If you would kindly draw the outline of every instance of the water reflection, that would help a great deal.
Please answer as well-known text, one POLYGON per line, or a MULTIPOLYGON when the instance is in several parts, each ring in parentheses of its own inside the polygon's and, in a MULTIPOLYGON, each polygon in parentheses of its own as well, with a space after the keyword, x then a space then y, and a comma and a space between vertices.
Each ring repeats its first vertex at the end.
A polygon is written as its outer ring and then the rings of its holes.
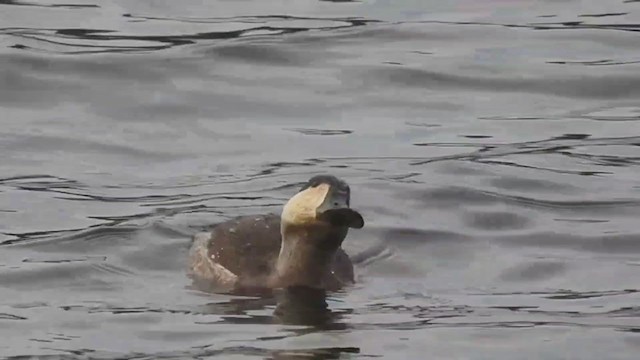
MULTIPOLYGON (((246 323, 266 324, 277 323, 288 325, 299 325, 310 326, 316 329, 345 329, 346 325, 339 322, 345 311, 333 312, 327 304, 327 294, 325 290, 305 287, 293 287, 275 290, 265 289, 244 289, 227 293, 233 295, 247 296, 251 298, 243 298, 233 299, 228 302, 206 304, 198 307, 198 311, 206 314, 225 315, 222 320, 233 324, 246 323), (262 310, 273 307, 273 315, 253 315, 248 318, 235 316, 231 317, 226 315, 245 315, 251 311, 262 310)), ((206 283, 193 281, 192 288, 211 294, 220 293, 220 289, 212 288, 206 283)))
MULTIPOLYGON (((301 287, 279 289, 269 295, 265 295, 255 298, 234 298, 227 302, 211 303, 204 305, 198 306, 196 312, 209 315, 222 315, 219 320, 211 322, 197 322, 203 325, 217 325, 221 324, 236 325, 268 325, 272 324, 295 325, 282 335, 271 335, 259 337, 259 341, 273 341, 328 331, 342 331, 351 328, 342 318, 346 315, 353 313, 352 309, 335 311, 331 310, 327 303, 327 293, 323 290, 301 287), (269 309, 273 309, 271 315, 256 314, 269 309)), ((354 354, 360 353, 360 348, 355 347, 335 347, 331 348, 276 350, 269 353, 274 359, 338 359, 345 353, 354 354)))
POLYGON ((276 293, 277 305, 274 314, 278 320, 284 324, 291 325, 302 325, 319 327, 323 329, 346 329, 346 325, 337 323, 341 316, 339 313, 335 313, 330 310, 326 301, 327 295, 324 290, 303 287, 284 288, 276 293))

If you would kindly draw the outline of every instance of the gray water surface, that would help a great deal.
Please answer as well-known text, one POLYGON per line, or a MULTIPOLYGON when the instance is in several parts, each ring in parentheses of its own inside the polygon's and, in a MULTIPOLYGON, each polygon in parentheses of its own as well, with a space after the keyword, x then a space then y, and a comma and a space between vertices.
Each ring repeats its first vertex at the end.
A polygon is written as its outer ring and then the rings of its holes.
POLYGON ((640 1, 422 0, 338 2, 308 0, 184 1, 8 1, 0 3, 0 357, 49 356, 56 358, 188 358, 193 357, 305 359, 368 358, 411 359, 636 359, 640 349, 640 101, 640 1), (324 327, 283 325, 272 320, 274 304, 266 299, 207 294, 190 289, 184 266, 191 235, 205 227, 238 215, 274 212, 312 175, 329 172, 347 180, 352 187, 352 203, 368 221, 364 229, 350 232, 344 248, 352 255, 380 245, 385 251, 357 268, 358 285, 328 298, 336 322, 324 327))

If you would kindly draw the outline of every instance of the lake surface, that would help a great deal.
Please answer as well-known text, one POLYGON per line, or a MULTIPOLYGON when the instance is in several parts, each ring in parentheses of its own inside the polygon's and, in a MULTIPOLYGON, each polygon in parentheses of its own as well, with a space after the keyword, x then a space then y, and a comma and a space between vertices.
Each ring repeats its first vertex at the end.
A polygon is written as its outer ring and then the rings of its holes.
POLYGON ((371 358, 408 359, 636 359, 640 347, 640 1, 418 0, 315 1, 310 0, 162 1, 0 0, 0 358, 188 358, 192 357, 304 359, 371 358), (353 205, 365 216, 366 228, 351 231, 343 247, 351 254, 383 249, 357 268, 358 284, 327 299, 336 321, 324 327, 285 325, 273 320, 274 305, 269 299, 207 294, 190 288, 185 269, 190 236, 201 229, 238 215, 274 212, 312 175, 329 172, 350 182, 353 205))

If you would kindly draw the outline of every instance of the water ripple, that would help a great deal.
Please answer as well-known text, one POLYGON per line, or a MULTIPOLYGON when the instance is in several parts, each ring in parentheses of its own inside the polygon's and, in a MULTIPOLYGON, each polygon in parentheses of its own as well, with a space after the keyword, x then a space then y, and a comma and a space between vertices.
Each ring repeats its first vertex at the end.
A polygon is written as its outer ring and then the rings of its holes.
POLYGON ((317 18, 282 15, 258 16, 244 16, 224 18, 165 18, 126 14, 121 17, 133 22, 160 21, 174 23, 209 25, 222 24, 227 28, 236 28, 227 30, 197 32, 186 34, 146 35, 122 34, 115 30, 76 28, 51 29, 19 28, 8 28, 0 29, 0 34, 8 35, 17 40, 12 47, 16 49, 60 54, 75 55, 106 53, 130 53, 162 50, 204 41, 280 36, 303 32, 336 30, 367 25, 380 21, 360 18, 317 18), (245 27, 248 24, 259 24, 260 26, 245 27))
POLYGON ((100 6, 95 4, 77 4, 69 3, 49 4, 45 4, 34 2, 23 1, 13 0, 0 0, 0 5, 28 6, 40 7, 49 8, 59 8, 72 9, 95 8, 100 8, 100 6))
POLYGON ((451 2, 266 1, 153 2, 0 0, 3 18, 0 35, 0 102, 3 112, 0 171, 0 358, 182 358, 205 357, 304 358, 395 357, 421 357, 510 359, 515 351, 529 358, 557 358, 559 353, 587 359, 636 359, 639 310, 637 282, 640 246, 636 220, 640 214, 639 155, 638 17, 631 0, 605 6, 597 0, 584 0, 579 8, 568 2, 459 1, 451 2), (327 298, 331 314, 323 324, 291 325, 274 315, 275 297, 205 293, 194 288, 184 272, 191 235, 234 216, 278 211, 310 176, 330 172, 350 182, 353 204, 368 222, 364 229, 351 231, 343 246, 356 265, 357 284, 327 298))

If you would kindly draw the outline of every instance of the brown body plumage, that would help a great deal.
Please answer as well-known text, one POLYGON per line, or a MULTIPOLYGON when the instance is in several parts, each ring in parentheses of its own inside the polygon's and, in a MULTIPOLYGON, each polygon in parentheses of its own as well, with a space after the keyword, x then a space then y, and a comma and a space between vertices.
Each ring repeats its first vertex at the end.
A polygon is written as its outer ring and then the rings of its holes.
POLYGON ((350 190, 345 183, 331 176, 313 177, 299 193, 287 202, 280 216, 273 214, 238 217, 214 226, 211 231, 196 234, 189 255, 189 275, 198 287, 213 291, 238 292, 249 289, 255 290, 304 286, 329 290, 336 290, 354 282, 354 274, 352 262, 341 246, 349 227, 361 228, 364 224, 361 216, 349 207, 350 190))

